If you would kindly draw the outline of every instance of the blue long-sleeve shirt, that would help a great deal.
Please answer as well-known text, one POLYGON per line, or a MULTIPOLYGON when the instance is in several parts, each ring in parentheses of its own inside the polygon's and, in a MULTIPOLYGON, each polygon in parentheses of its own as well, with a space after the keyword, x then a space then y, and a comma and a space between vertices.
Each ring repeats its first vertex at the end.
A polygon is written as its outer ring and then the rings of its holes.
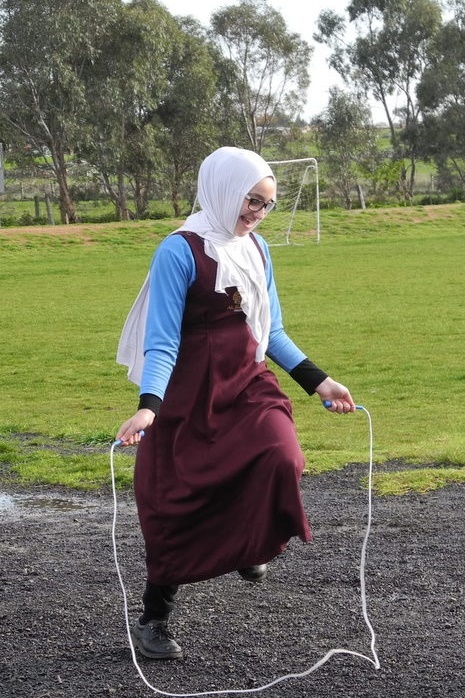
MULTIPOLYGON (((140 389, 140 394, 151 394, 163 399, 165 391, 177 358, 180 341, 182 321, 188 289, 196 279, 196 270, 195 263, 190 247, 181 235, 172 235, 165 238, 156 250, 151 264, 148 318, 145 332, 144 349, 145 358, 140 389)), ((271 325, 267 355, 288 373, 305 359, 305 355, 285 333, 283 326, 281 309, 274 279, 272 263, 268 247, 262 237, 254 233, 266 260, 265 273, 270 303, 271 325)))

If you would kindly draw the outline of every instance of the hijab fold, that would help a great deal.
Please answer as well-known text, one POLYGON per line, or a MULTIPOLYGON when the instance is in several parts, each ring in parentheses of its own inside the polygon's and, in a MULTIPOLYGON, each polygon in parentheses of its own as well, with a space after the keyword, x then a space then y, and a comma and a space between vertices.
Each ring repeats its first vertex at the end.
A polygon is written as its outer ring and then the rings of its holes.
MULTIPOLYGON (((201 210, 189 216, 181 227, 174 232, 187 231, 195 233, 204 239, 205 253, 217 262, 216 292, 225 294, 227 287, 237 287, 241 297, 241 307, 252 335, 257 343, 256 362, 263 361, 268 344, 271 320, 268 294, 263 259, 255 243, 248 234, 240 237, 233 234, 246 195, 265 177, 275 178, 269 166, 256 152, 232 147, 223 147, 216 150, 204 160, 199 170, 198 181, 198 199, 201 210)), ((128 367, 128 378, 140 386, 143 364, 144 340, 150 281, 148 275, 128 315, 122 331, 118 347, 117 362, 128 367)))

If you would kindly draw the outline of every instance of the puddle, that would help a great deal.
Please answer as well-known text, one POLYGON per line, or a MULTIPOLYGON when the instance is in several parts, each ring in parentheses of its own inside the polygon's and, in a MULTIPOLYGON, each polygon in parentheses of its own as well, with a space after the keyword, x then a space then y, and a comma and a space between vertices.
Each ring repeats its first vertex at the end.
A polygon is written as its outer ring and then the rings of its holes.
POLYGON ((0 492, 0 514, 5 513, 10 514, 14 512, 18 513, 21 511, 44 510, 64 512, 82 509, 88 505, 71 498, 65 498, 58 496, 54 497, 49 495, 45 496, 39 495, 11 495, 6 493, 0 492))

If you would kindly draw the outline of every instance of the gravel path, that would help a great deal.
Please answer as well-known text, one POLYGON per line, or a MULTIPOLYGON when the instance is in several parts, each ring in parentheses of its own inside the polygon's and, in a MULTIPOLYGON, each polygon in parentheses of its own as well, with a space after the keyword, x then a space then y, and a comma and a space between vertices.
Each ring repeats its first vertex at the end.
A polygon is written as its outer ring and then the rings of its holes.
MULTIPOLYGON (((327 475, 303 479, 302 490, 314 534, 314 543, 307 546, 293 540, 286 553, 271 563, 267 582, 256 586, 242 581, 237 574, 182 587, 171 627, 186 656, 181 662, 155 662, 138 657, 146 679, 160 691, 171 693, 193 693, 257 688, 285 674, 304 672, 335 647, 353 650, 370 657, 370 635, 362 616, 359 583, 360 552, 367 520, 367 493, 359 486, 367 466, 357 465, 327 475)), ((111 493, 86 495, 54 489, 19 490, 10 483, 0 488, 1 605, 0 610, 0 695, 5 698, 142 698, 158 695, 144 684, 133 665, 125 630, 122 596, 114 564, 111 537, 113 506, 111 493)), ((368 611, 375 633, 380 670, 365 659, 345 654, 331 657, 321 668, 306 677, 287 680, 264 691, 244 694, 279 698, 402 698, 465 697, 465 664, 464 657, 465 487, 451 486, 428 495, 374 498, 372 531, 368 546, 366 576, 368 611)), ((143 550, 131 492, 118 493, 117 543, 121 569, 127 587, 130 619, 138 616, 144 577, 143 550)))

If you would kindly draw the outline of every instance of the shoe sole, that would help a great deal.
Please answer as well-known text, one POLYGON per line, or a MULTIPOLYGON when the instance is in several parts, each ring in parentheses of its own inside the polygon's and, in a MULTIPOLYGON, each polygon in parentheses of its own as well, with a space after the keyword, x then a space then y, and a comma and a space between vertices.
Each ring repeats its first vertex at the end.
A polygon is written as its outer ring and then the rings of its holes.
POLYGON ((249 576, 238 570, 238 572, 241 578, 245 581, 253 583, 258 583, 262 582, 266 579, 268 571, 269 570, 265 570, 261 575, 257 576, 249 576))
POLYGON ((183 659, 183 654, 182 650, 178 652, 166 653, 161 654, 157 653, 152 653, 146 650, 141 643, 136 635, 131 631, 131 636, 134 647, 137 648, 142 655, 150 659, 163 660, 170 660, 183 659))
POLYGON ((243 576, 242 574, 240 575, 243 580, 252 583, 260 583, 264 581, 266 577, 266 574, 262 576, 258 577, 249 577, 243 576))

